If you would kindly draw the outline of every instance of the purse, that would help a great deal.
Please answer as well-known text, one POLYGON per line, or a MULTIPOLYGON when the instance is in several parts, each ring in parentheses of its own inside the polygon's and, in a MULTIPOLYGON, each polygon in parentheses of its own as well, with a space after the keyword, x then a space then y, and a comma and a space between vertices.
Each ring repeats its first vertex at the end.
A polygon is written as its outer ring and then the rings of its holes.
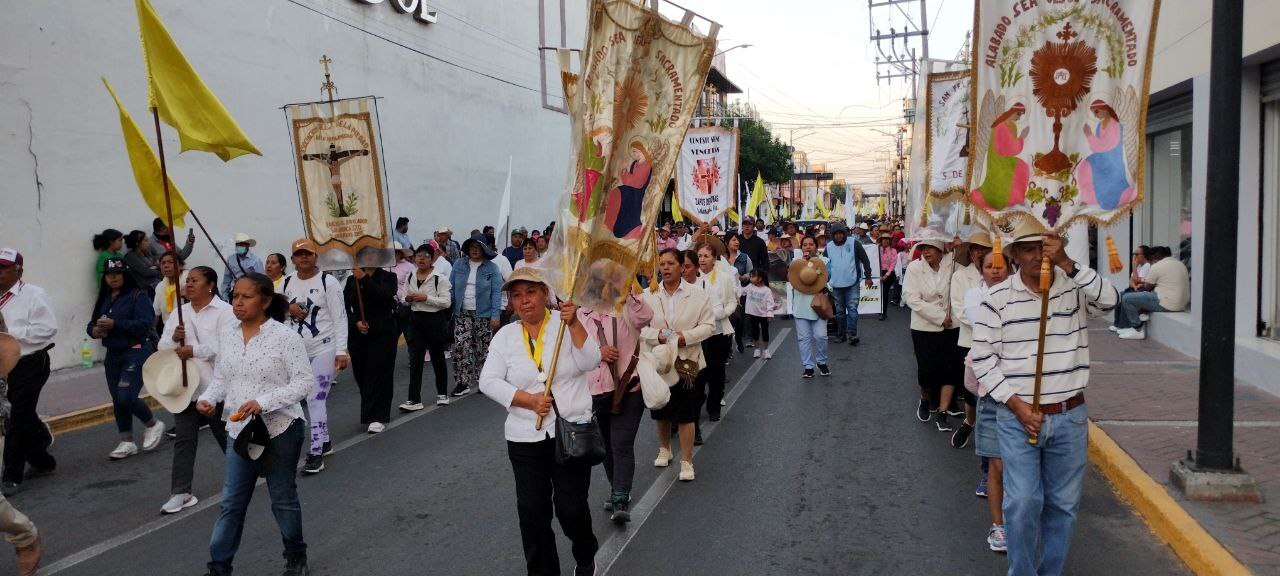
POLYGON ((688 388, 692 388, 700 371, 697 362, 692 360, 677 358, 674 363, 674 368, 680 376, 680 381, 688 388))
POLYGON ((598 422, 593 413, 589 421, 582 423, 570 422, 561 416, 553 400, 553 408, 556 414, 555 459, 558 464, 565 466, 594 466, 605 461, 606 449, 598 422))
POLYGON ((830 293, 827 289, 826 288, 814 295, 811 302, 811 307, 821 320, 828 320, 834 317, 834 310, 831 298, 830 293))

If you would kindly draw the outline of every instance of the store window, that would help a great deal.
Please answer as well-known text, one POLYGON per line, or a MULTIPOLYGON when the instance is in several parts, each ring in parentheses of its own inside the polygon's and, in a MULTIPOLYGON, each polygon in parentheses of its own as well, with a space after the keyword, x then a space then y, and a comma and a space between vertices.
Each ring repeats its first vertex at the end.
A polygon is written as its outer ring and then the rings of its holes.
POLYGON ((1259 299, 1259 334, 1280 341, 1280 229, 1280 175, 1280 93, 1277 97, 1264 105, 1264 122, 1262 154, 1263 181, 1262 188, 1263 210, 1260 220, 1262 236, 1261 277, 1259 299))
POLYGON ((1148 135, 1147 149, 1148 159, 1146 200, 1142 208, 1147 225, 1144 243, 1154 246, 1161 245, 1169 247, 1175 257, 1179 258, 1188 268, 1192 269, 1191 128, 1190 124, 1148 135))

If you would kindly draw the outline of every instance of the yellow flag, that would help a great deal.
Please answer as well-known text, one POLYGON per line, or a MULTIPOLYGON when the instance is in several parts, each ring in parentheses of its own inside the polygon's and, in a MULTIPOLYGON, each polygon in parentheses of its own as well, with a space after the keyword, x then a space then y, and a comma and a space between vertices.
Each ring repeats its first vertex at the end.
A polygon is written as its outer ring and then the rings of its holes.
POLYGON ((740 219, 739 215, 735 208, 730 208, 727 212, 727 216, 732 222, 739 223, 740 219))
POLYGON ((748 204, 746 210, 748 216, 755 217, 760 204, 766 201, 766 196, 764 182, 759 172, 752 193, 748 200, 748 204))
MULTIPOLYGON (((126 148, 133 170, 136 183, 145 202, 155 215, 163 220, 167 217, 163 185, 161 181, 162 175, 159 160, 143 135, 140 129, 119 100, 110 84, 103 78, 103 82, 118 107, 122 131, 126 148)), ((170 200, 174 218, 174 226, 185 227, 183 219, 189 208, 182 195, 171 179, 169 179, 170 200)))
POLYGON ((149 82, 149 107, 158 109, 160 118, 179 132, 182 150, 198 150, 212 153, 225 161, 247 153, 261 154, 191 66, 163 25, 148 0, 136 0, 143 51, 149 82))
POLYGON ((675 222, 684 222, 684 216, 679 206, 678 199, 678 193, 673 193, 672 196, 672 206, 671 204, 672 217, 675 222))

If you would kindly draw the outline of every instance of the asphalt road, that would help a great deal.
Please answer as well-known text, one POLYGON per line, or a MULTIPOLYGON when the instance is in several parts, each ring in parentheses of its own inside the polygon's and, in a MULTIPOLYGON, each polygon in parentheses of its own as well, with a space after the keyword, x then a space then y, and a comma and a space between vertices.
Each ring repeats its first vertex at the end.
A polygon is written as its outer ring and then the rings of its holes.
MULTIPOLYGON (((896 309, 886 323, 864 318, 862 346, 832 345, 832 377, 802 381, 794 336, 785 320, 774 325, 776 355, 768 362, 739 357, 731 364, 729 404, 724 421, 703 426, 707 442, 695 455, 697 482, 675 482, 676 467, 664 472, 651 467, 657 439, 646 415, 637 446, 635 522, 621 530, 599 510, 594 527, 603 547, 597 557, 602 574, 997 574, 1005 571, 1005 558, 986 549, 987 503, 972 495, 979 464, 971 450, 950 449, 945 435, 914 419, 915 382, 906 315, 896 309)), ((482 396, 469 396, 451 405, 396 418, 385 433, 370 437, 358 424, 358 397, 353 383, 344 376, 328 403, 336 450, 323 474, 299 479, 311 568, 314 575, 521 574, 523 569, 512 478, 502 435, 503 410, 482 396)), ((161 516, 158 509, 168 496, 171 441, 151 453, 114 463, 105 458, 115 443, 114 426, 106 425, 61 436, 53 449, 61 465, 56 475, 29 480, 13 502, 39 525, 45 540, 46 566, 40 574, 77 575, 203 574, 210 531, 217 514, 222 462, 211 436, 202 438, 195 491, 202 503, 175 516, 161 516)), ((1091 469, 1067 572, 1071 574, 1186 574, 1190 573, 1091 469)), ((250 507, 236 574, 279 574, 282 548, 263 486, 250 507)), ((595 470, 590 499, 596 511, 609 492, 602 469, 595 470)), ((407 372, 402 348, 398 364, 396 404, 403 400, 407 372)), ((561 539, 560 554, 566 575, 572 571, 568 540, 561 539)), ((12 555, 0 554, 0 575, 14 572, 12 555)))

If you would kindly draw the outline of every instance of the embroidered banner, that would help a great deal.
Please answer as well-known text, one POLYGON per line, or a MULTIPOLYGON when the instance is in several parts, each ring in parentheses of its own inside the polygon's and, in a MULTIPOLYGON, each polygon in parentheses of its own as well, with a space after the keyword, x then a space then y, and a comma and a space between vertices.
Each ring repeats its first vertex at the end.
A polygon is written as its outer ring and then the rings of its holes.
POLYGON ((734 200, 734 184, 738 161, 738 130, 716 127, 689 128, 684 138, 675 172, 677 193, 681 210, 698 224, 710 222, 718 218, 732 207, 734 200))
POLYGON ((1083 220, 1106 226, 1125 215, 1143 199, 1145 114, 1159 0, 1092 0, 1088 2, 1009 2, 1005 0, 977 0, 975 22, 971 147, 967 199, 1002 224, 1014 218, 1033 217, 1042 227, 1063 230, 1073 221, 1083 220))
POLYGON ((291 130, 300 196, 306 234, 321 250, 319 264, 322 269, 349 269, 354 266, 384 267, 394 265, 394 252, 390 250, 388 218, 376 129, 376 106, 373 96, 322 103, 294 104, 285 107, 291 130))
POLYGON ((926 115, 928 123, 926 134, 926 187, 931 195, 943 199, 964 195, 969 151, 969 100, 970 70, 929 74, 927 82, 926 115))
MULTIPOLYGON (((652 242, 655 221, 709 69, 719 25, 712 23, 706 37, 688 25, 696 15, 687 12, 682 25, 631 1, 592 0, 586 42, 578 63, 581 74, 572 73, 566 50, 559 53, 571 129, 571 185, 561 213, 547 273, 558 294, 569 294, 578 305, 600 310, 616 310, 630 289, 647 242, 652 242)), ((732 173, 726 170, 721 177, 732 183, 732 173)))

